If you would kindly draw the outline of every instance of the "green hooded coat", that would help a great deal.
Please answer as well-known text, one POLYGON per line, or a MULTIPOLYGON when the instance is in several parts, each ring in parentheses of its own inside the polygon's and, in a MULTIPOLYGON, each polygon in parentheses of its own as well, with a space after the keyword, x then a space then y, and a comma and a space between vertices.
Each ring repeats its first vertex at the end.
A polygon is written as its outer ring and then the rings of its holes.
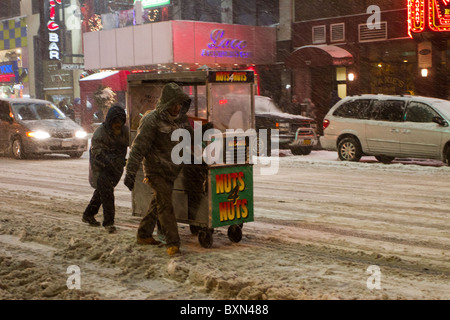
POLYGON ((190 99, 188 95, 184 93, 181 87, 174 83, 168 83, 163 89, 155 110, 144 115, 140 122, 136 137, 132 145, 126 168, 127 174, 135 175, 138 170, 141 163, 143 163, 144 176, 149 177, 153 175, 158 175, 170 181, 174 181, 180 172, 181 167, 173 163, 171 158, 172 150, 179 142, 177 141, 172 141, 171 136, 174 131, 181 128, 186 129, 192 132, 190 124, 186 114, 189 108, 190 103, 190 99), (180 114, 175 119, 168 114, 167 110, 174 105, 179 103, 183 105, 180 114))

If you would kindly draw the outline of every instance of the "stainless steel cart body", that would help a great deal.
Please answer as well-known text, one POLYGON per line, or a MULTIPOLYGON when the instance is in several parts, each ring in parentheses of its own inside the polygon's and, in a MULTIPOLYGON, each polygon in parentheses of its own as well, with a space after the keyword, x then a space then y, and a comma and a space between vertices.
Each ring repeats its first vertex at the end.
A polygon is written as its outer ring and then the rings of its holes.
MULTIPOLYGON (((182 164, 182 171, 174 183, 173 198, 174 211, 178 222, 189 224, 192 233, 197 234, 202 247, 211 247, 214 228, 227 226, 229 239, 234 242, 241 241, 243 224, 254 220, 253 193, 253 169, 250 152, 252 138, 249 133, 255 128, 254 111, 254 71, 194 71, 158 74, 150 73, 132 74, 128 76, 127 109, 131 141, 135 138, 140 120, 145 113, 155 108, 163 87, 166 83, 173 82, 178 83, 193 100, 188 115, 194 126, 214 123, 214 128, 223 133, 223 143, 221 161, 214 163, 208 160, 206 149, 214 139, 202 142, 204 148, 201 162, 182 164)), ((132 215, 143 216, 147 212, 152 196, 151 188, 142 182, 144 178, 142 168, 137 173, 135 188, 132 193, 132 215)))

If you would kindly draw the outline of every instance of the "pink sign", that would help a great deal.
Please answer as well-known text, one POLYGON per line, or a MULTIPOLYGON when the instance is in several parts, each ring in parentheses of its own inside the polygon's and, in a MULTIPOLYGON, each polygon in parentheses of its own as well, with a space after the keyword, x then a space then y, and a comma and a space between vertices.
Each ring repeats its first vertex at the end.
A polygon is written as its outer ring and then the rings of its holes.
POLYGON ((270 64, 274 62, 276 41, 275 28, 220 24, 189 21, 173 21, 173 36, 174 62, 193 63, 211 65, 256 64, 261 64, 265 63, 270 64))

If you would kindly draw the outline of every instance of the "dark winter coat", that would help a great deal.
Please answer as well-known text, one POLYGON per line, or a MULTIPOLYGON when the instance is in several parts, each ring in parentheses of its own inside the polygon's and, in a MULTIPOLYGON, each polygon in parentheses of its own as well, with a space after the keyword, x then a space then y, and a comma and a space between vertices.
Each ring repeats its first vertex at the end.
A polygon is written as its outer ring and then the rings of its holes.
POLYGON ((126 120, 126 114, 124 109, 118 105, 114 105, 109 109, 104 122, 96 129, 91 140, 89 170, 89 179, 90 185, 97 190, 97 181, 101 171, 106 170, 113 181, 119 181, 126 163, 126 156, 129 143, 129 129, 124 125, 121 130, 121 135, 115 136, 111 127, 111 126, 115 119, 120 118, 125 124, 126 120))
POLYGON ((153 175, 159 175, 170 181, 174 181, 178 175, 181 167, 173 163, 171 157, 172 150, 180 141, 171 141, 171 135, 176 129, 183 128, 191 131, 191 127, 186 114, 189 108, 190 102, 189 96, 175 83, 168 83, 163 89, 155 110, 146 114, 141 120, 136 137, 132 145, 129 157, 127 163, 127 173, 135 175, 138 170, 141 163, 143 163, 143 169, 145 177, 150 177, 153 175), (184 104, 180 114, 176 119, 172 119, 168 114, 167 109, 178 103, 184 104))

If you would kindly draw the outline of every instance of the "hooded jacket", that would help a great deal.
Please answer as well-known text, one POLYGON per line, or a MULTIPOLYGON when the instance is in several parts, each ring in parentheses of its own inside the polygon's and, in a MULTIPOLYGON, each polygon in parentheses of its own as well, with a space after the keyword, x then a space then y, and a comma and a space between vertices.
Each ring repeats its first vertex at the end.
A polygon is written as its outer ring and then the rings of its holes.
POLYGON ((168 83, 163 89, 155 110, 144 115, 140 122, 135 140, 132 145, 126 168, 128 174, 136 175, 141 163, 143 164, 143 169, 145 177, 150 177, 155 174, 163 177, 170 181, 174 181, 178 175, 181 167, 173 163, 171 157, 172 149, 180 142, 171 140, 172 132, 180 128, 186 129, 192 132, 190 124, 186 114, 190 105, 190 99, 188 95, 184 93, 181 87, 174 83, 168 83), (179 103, 183 105, 178 117, 175 118, 171 117, 167 110, 174 105, 179 103))
POLYGON ((106 170, 110 175, 112 180, 118 182, 123 173, 123 169, 126 163, 126 156, 129 143, 129 131, 125 125, 122 128, 120 135, 115 136, 111 126, 116 119, 120 119, 125 124, 126 122, 126 114, 124 109, 119 105, 113 105, 108 111, 104 122, 95 131, 91 140, 89 168, 89 179, 90 185, 97 190, 97 181, 101 171, 106 170))

